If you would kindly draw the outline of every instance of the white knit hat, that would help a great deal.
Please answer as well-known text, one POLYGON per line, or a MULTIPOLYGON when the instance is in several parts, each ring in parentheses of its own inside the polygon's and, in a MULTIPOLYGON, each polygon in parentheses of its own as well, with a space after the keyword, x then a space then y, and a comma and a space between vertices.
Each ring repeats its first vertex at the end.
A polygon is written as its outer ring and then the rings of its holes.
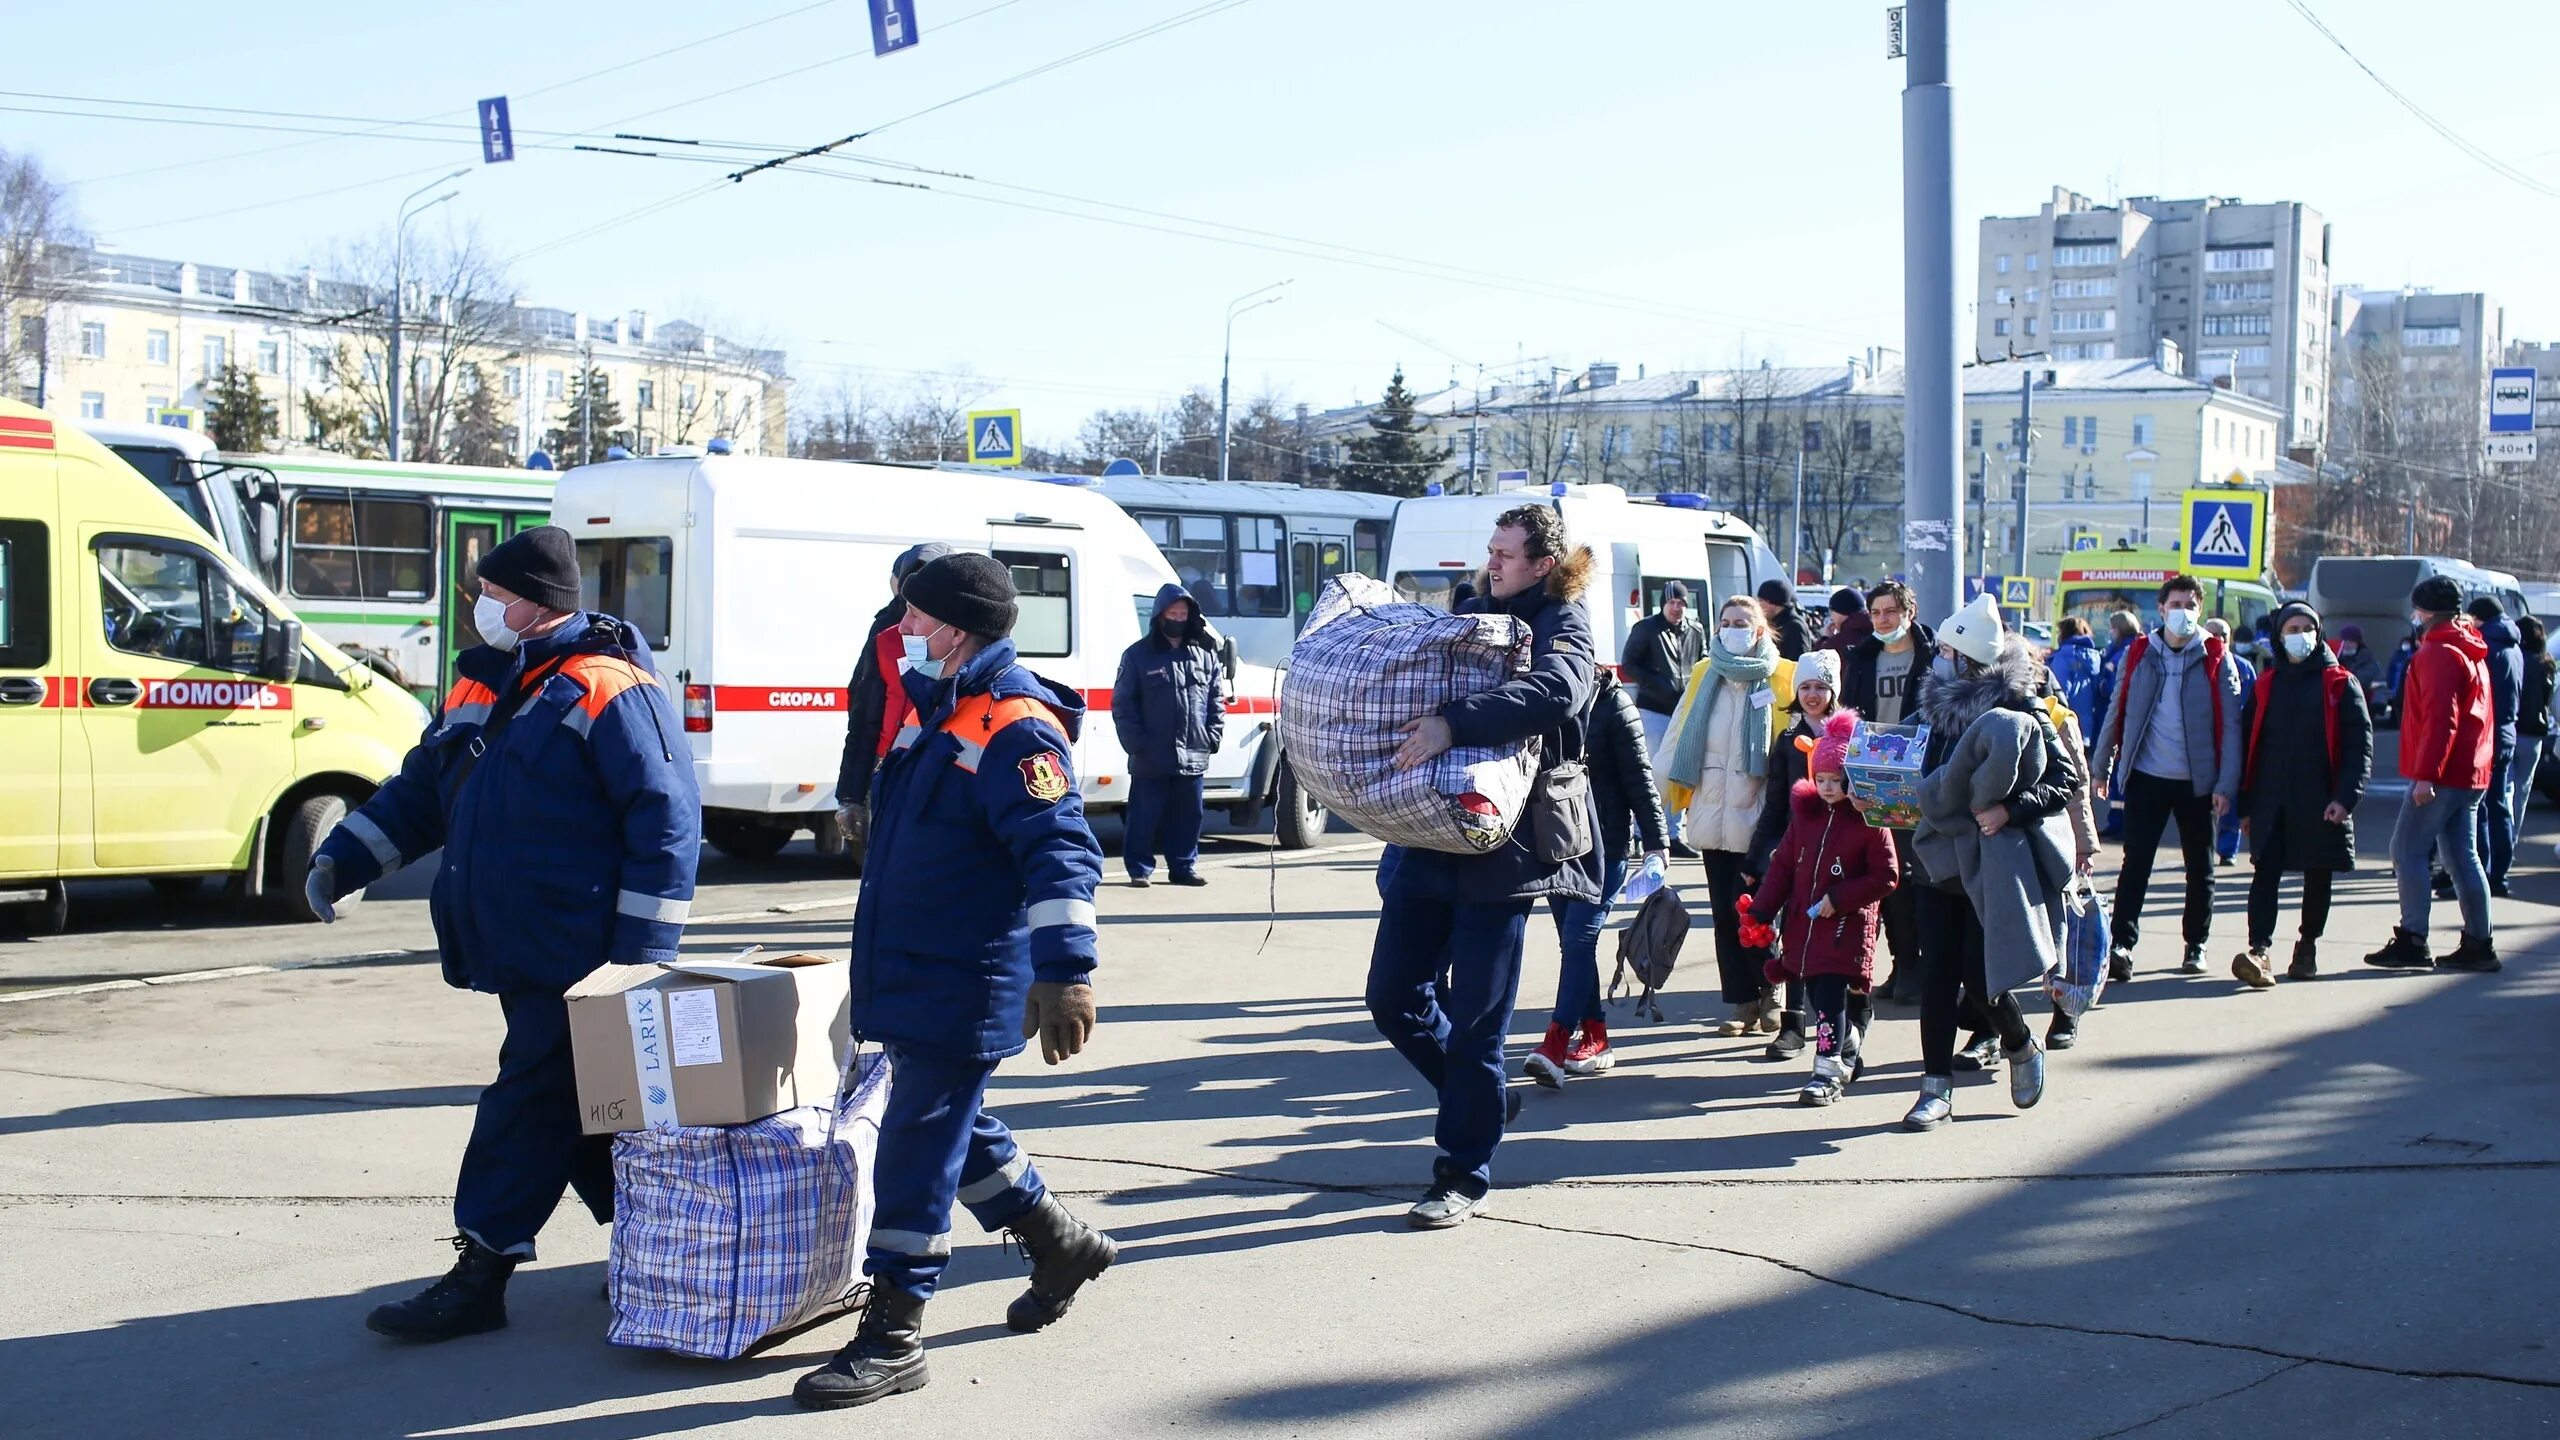
POLYGON ((1937 632, 1938 641, 1986 668, 1995 663, 2005 632, 1995 596, 1987 591, 1978 595, 1952 616, 1937 632))
POLYGON ((1797 660, 1794 675, 1794 685, 1799 689, 1810 682, 1828 686, 1836 697, 1842 683, 1842 665, 1840 653, 1830 650, 1809 650, 1797 660))

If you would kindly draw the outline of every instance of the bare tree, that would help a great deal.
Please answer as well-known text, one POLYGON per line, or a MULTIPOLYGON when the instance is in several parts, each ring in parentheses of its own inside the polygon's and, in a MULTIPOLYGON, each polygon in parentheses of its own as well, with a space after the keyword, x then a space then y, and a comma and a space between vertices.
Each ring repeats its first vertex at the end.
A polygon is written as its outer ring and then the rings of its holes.
POLYGON ((400 286, 402 454, 431 457, 445 452, 446 434, 465 402, 464 366, 499 366, 520 356, 523 342, 517 310, 518 288, 474 226, 437 236, 413 238, 396 255, 388 236, 355 243, 329 259, 326 272, 341 277, 326 288, 347 309, 332 322, 347 338, 336 350, 328 384, 352 398, 373 434, 388 434, 391 334, 395 275, 400 286))
POLYGON ((1079 429, 1071 464, 1081 473, 1099 473, 1103 466, 1115 459, 1128 459, 1144 467, 1151 465, 1161 437, 1160 413, 1152 409, 1128 408, 1119 410, 1103 409, 1093 412, 1079 429))
POLYGON ((43 390, 50 357, 51 311, 78 287, 90 239, 79 226, 61 187, 50 179, 34 156, 0 148, 0 384, 13 396, 23 390, 31 399, 43 390))
POLYGON ((968 367, 964 366, 918 378, 904 402, 887 414, 885 427, 888 458, 912 461, 963 461, 968 455, 967 415, 970 407, 992 394, 992 386, 978 379, 968 367))
POLYGON ((1897 415, 1863 405, 1853 391, 1843 387, 1813 407, 1805 464, 1803 528, 1816 555, 1846 553, 1850 536, 1869 518, 1901 508, 1903 473, 1901 430, 1897 415))
POLYGON ((881 409, 867 388, 839 380, 833 390, 810 406, 799 407, 798 430, 791 443, 790 453, 806 458, 849 461, 874 461, 883 457, 885 424, 881 409))
POLYGON ((2400 552, 2414 542, 2421 550, 2459 554, 2495 568, 2512 568, 2535 557, 2548 507, 2528 525, 2520 479, 2492 487, 2480 454, 2484 407, 2459 368, 2432 368, 2393 339, 2372 339, 2345 347, 2334 369, 2330 459, 2340 479, 2322 484, 2311 511, 2320 551, 2400 552))
MULTIPOLYGON (((1739 366, 1719 378, 1718 394, 1709 407, 1718 427, 1730 426, 1730 452, 1718 445, 1725 477, 1716 494, 1723 506, 1766 536, 1777 521, 1777 477, 1783 469, 1791 496, 1793 458, 1800 439, 1780 433, 1789 428, 1779 410, 1777 374, 1764 362, 1756 366, 1739 366)), ((1720 427, 1719 440, 1727 438, 1720 427)))

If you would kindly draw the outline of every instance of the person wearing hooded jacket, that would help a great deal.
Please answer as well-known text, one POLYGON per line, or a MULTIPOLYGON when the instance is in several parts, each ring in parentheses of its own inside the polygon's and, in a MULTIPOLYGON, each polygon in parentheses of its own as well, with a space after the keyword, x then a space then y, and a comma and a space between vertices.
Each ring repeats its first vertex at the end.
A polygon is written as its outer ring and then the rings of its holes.
POLYGON ((1922 1092, 1903 1122, 1909 1130, 1934 1130, 1952 1118, 1955 1037, 1962 993, 1970 991, 1990 1013, 2007 1063, 2012 1104, 2029 1109, 2043 1097, 2047 1061, 2011 991, 2041 979, 2057 961, 2064 920, 2063 895, 2075 869, 2067 827, 2058 825, 2081 779, 2041 697, 2046 671, 2025 638, 2005 633, 1993 595, 1983 594, 1946 622, 1922 706, 1931 730, 1919 789, 1922 818, 1913 844, 1913 869, 1922 886, 1918 916, 1926 965, 1921 1014, 1922 1092))
POLYGON ((2280 878, 2289 871, 2302 874, 2299 933, 2286 974, 2296 981, 2317 977, 2317 944, 2325 932, 2336 873, 2354 869, 2353 815, 2371 773, 2372 727, 2363 686, 2323 641, 2321 617, 2308 604, 2290 601, 2276 612, 2278 655, 2260 676, 2245 722, 2241 816, 2254 868, 2247 907, 2248 947, 2233 959, 2233 975, 2254 989, 2275 985, 2270 952, 2275 936, 2280 878))
POLYGON ((573 1189, 600 1223, 613 1218, 611 1136, 582 1136, 564 993, 600 964, 674 960, 693 896, 701 804, 683 728, 637 631, 613 616, 583 610, 575 544, 565 529, 542 525, 510 538, 481 557, 472 619, 484 641, 456 658, 457 680, 399 771, 323 839, 305 889, 315 916, 334 922, 334 902, 441 848, 429 908, 447 984, 497 996, 506 1026, 496 1077, 480 1095, 455 1190, 456 1264, 418 1296, 377 1307, 366 1322, 375 1332, 405 1340, 441 1340, 505 1327, 504 1289, 565 1192, 573 1189))
MULTIPOLYGON (((1742 865, 1745 888, 1757 894, 1797 808, 1794 781, 1811 778, 1810 760, 1833 716, 1850 712, 1838 703, 1841 665, 1837 652, 1816 649, 1797 663, 1793 679, 1794 691, 1786 728, 1773 743, 1769 781, 1764 787, 1761 811, 1742 865)), ((1762 1053, 1767 1060, 1786 1060, 1802 1053, 1811 1030, 1803 978, 1800 971, 1784 983, 1779 1029, 1762 1053)))
POLYGON ((848 684, 847 731, 835 794, 839 831, 857 852, 864 843, 868 817, 867 798, 871 775, 912 713, 903 696, 891 694, 901 652, 897 628, 907 606, 898 592, 905 579, 924 564, 953 550, 939 541, 910 546, 896 557, 891 567, 892 595, 865 629, 866 640, 848 684))
POLYGON ((1761 583, 1755 594, 1780 658, 1790 662, 1797 660, 1813 646, 1813 638, 1803 613, 1798 607, 1792 587, 1782 580, 1772 578, 1761 583))
POLYGON ((2447 576, 2430 576, 2415 587, 2410 600, 2420 643, 2407 666, 2400 694, 2399 766, 2410 786, 2393 830, 2392 855, 2401 913, 2391 939, 2364 961, 2379 968, 2495 971, 2502 967, 2494 946, 2487 879, 2478 855, 2476 810, 2492 781, 2497 722, 2487 669, 2489 646, 2463 610, 2460 587, 2447 576), (2437 960, 2427 945, 2432 896, 2428 867, 2440 846, 2445 851, 2461 908, 2462 934, 2456 951, 2437 960))
POLYGON ((1125 817, 1124 862, 1131 886, 1148 886, 1161 847, 1174 885, 1201 886, 1207 883, 1197 869, 1204 818, 1204 776, 1221 743, 1226 710, 1221 662, 1195 599, 1180 584, 1166 584, 1156 595, 1147 634, 1123 651, 1112 694, 1112 721, 1128 760, 1131 789, 1125 817))
MULTIPOLYGON (((1429 1190, 1407 1215, 1415 1229, 1445 1229, 1461 1224, 1483 1208, 1491 1186, 1492 1158, 1517 1104, 1506 1083, 1502 1045, 1517 996, 1529 909, 1548 896, 1596 904, 1602 897, 1602 847, 1560 863, 1543 860, 1519 828, 1502 845, 1479 855, 1406 848, 1380 873, 1381 905, 1365 996, 1375 1026, 1437 1093, 1437 1155, 1429 1190)), ((1597 660, 1582 597, 1596 563, 1588 546, 1571 545, 1560 512, 1547 505, 1520 505, 1498 516, 1488 546, 1484 590, 1466 612, 1510 615, 1529 630, 1527 670, 1491 689, 1456 698, 1406 723, 1393 763, 1404 769, 1426 764, 1453 746, 1510 748, 1536 740, 1542 771, 1584 750, 1597 660)), ((1587 821, 1599 833, 1596 809, 1587 821)))
POLYGON ((2513 808, 2510 780, 2519 746, 2519 721, 2526 668, 2520 634, 2495 596, 2475 596, 2466 607, 2488 647, 2487 668, 2496 725, 2490 782, 2480 805, 2478 845, 2494 899, 2509 897, 2508 879, 2521 811, 2513 808))
MULTIPOLYGON (((1920 717, 1919 693, 1938 647, 1933 629, 1917 620, 1913 594, 1903 582, 1886 580, 1873 587, 1865 597, 1870 635, 1844 652, 1839 702, 1872 723, 1909 724, 1920 717)), ((1916 887, 1904 882, 1887 895, 1882 908, 1884 934, 1892 969, 1872 990, 1874 1000, 1915 1004, 1919 1000, 1921 967, 1915 917, 1916 887)), ((1888 833, 1908 881, 1911 834, 1895 829, 1888 833)))
POLYGON ((1815 642, 1815 649, 1845 652, 1861 644, 1875 633, 1875 628, 1864 593, 1853 585, 1836 588, 1828 599, 1827 608, 1830 617, 1822 634, 1815 642))
POLYGON ((1773 928, 1768 978, 1807 998, 1816 1053, 1813 1076, 1798 1093, 1801 1104, 1833 1104, 1864 1070, 1864 1040, 1873 1014, 1869 996, 1882 899, 1899 885, 1900 867, 1887 830, 1867 825, 1848 798, 1844 757, 1858 722, 1854 712, 1835 708, 1827 712, 1808 758, 1809 777, 1787 787, 1789 820, 1753 896, 1754 928, 1773 928))
POLYGON ((1030 1287, 1007 1308, 1010 1329, 1035 1332, 1065 1316, 1079 1289, 1114 1263, 1116 1244, 1066 1211, 1004 1124, 984 1108, 984 1091, 997 1065, 1036 1035, 1051 1066, 1079 1053, 1094 1029, 1095 895, 1103 855, 1088 826, 1072 771, 1072 749, 1086 712, 1080 695, 1021 666, 1011 637, 1020 609, 1008 568, 988 554, 953 553, 919 567, 904 583, 899 687, 920 721, 877 767, 869 799, 874 817, 853 927, 850 974, 851 1034, 884 1049, 891 1072, 872 1176, 875 1207, 863 1268, 872 1288, 854 1339, 795 1384, 794 1399, 806 1409, 862 1405, 927 1384, 922 1315, 950 1260, 950 1209, 961 1204, 988 1231, 1007 1230, 1031 1260, 1030 1287))

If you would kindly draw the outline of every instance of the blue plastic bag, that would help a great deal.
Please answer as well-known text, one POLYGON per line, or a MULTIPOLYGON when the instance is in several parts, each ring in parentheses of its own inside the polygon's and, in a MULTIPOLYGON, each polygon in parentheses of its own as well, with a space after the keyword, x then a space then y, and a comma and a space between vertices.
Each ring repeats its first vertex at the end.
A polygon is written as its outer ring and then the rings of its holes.
POLYGON ((2074 880, 2064 894, 2065 934, 2058 965, 2047 975, 2046 991, 2058 1011, 2075 1019, 2097 1004, 2107 981, 2107 964, 2111 940, 2108 911, 2103 901, 2085 880, 2074 880))

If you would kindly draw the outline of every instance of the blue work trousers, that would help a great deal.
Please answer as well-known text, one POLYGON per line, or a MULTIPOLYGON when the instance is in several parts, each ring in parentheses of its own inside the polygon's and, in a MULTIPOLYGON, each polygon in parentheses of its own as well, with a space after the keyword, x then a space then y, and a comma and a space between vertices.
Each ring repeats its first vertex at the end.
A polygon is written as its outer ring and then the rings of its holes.
POLYGON ((954 1201, 966 1207, 981 1226, 992 1233, 1022 1216, 1045 1194, 1045 1184, 1004 1123, 982 1109, 983 1092, 995 1062, 941 1058, 891 1046, 889 1092, 878 1138, 873 1177, 875 1208, 863 1272, 878 1283, 891 1284, 920 1298, 930 1298, 950 1258, 949 1218, 954 1201))
POLYGON ((1557 927, 1562 958, 1552 1022, 1572 1029, 1585 1021, 1603 1018, 1597 947, 1610 910, 1625 880, 1629 862, 1614 859, 1605 864, 1602 877, 1602 898, 1598 903, 1551 895, 1546 902, 1557 927))
POLYGON ((2404 799, 2393 833, 2391 850, 2400 903, 2400 928, 2422 938, 2428 934, 2432 896, 2430 860, 2440 849, 2456 888, 2464 933, 2481 939, 2492 936, 2487 877, 2478 852, 2477 815, 2484 792, 2478 789, 2439 788, 2428 805, 2404 799))
POLYGON ((1433 1088, 1438 1098, 1436 1178, 1480 1198, 1490 1187, 1490 1161, 1502 1135, 1505 1084, 1504 1042, 1519 983, 1530 900, 1464 904, 1391 891, 1383 900, 1367 986, 1367 1002, 1377 1028, 1433 1088))
POLYGON ((2505 882, 2511 867, 2516 836, 2516 823, 2522 812, 2512 806, 2510 776, 2515 757, 2523 747, 2501 745, 2494 756, 2489 785, 2482 795, 2476 824, 2478 854, 2486 876, 2493 881, 2505 882))
POLYGON ((497 1076, 480 1095, 457 1181, 454 1210, 457 1228, 489 1248, 527 1260, 535 1256, 534 1239, 571 1187, 600 1224, 613 1220, 612 1135, 582 1135, 564 997, 536 991, 499 995, 506 1026, 497 1076))
POLYGON ((1124 864, 1130 877, 1151 877, 1160 851, 1174 875, 1189 875, 1196 871, 1204 822, 1204 776, 1133 777, 1125 815, 1124 864))

